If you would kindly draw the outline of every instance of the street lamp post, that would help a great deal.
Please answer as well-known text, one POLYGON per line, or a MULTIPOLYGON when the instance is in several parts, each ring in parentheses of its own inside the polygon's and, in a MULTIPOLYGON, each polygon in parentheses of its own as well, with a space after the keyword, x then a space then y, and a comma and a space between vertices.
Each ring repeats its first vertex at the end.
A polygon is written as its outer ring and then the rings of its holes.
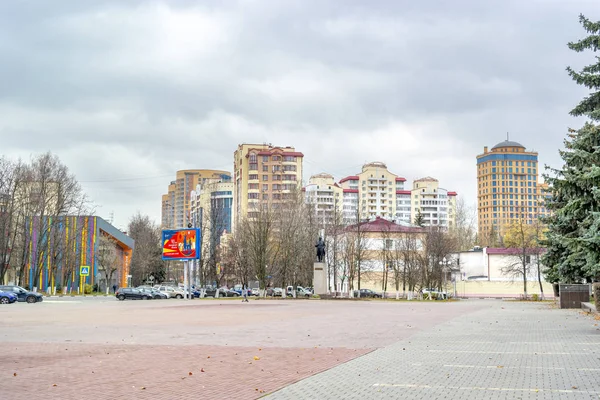
POLYGON ((449 260, 448 262, 445 256, 444 256, 442 260, 443 261, 439 261, 439 265, 441 266, 442 274, 442 281, 444 292, 446 289, 446 273, 445 268, 448 264, 449 266, 449 260))

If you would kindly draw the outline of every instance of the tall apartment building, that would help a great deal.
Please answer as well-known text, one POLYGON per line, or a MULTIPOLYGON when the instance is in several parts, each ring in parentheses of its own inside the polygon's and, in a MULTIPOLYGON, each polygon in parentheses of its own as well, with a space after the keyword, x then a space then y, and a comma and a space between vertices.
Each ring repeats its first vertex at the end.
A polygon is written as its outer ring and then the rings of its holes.
POLYGON ((505 140, 492 147, 490 152, 485 145, 483 154, 477 155, 478 211, 478 225, 480 233, 484 234, 489 233, 493 226, 498 233, 508 224, 521 218, 530 223, 541 215, 547 215, 542 201, 546 195, 547 186, 543 184, 538 184, 538 153, 533 151, 527 151, 523 145, 513 141, 505 140))
POLYGON ((324 225, 328 225, 336 223, 341 224, 343 216, 343 189, 334 180, 332 175, 325 173, 321 173, 310 177, 308 184, 304 189, 306 203, 314 206, 317 220, 324 225))
POLYGON ((339 184, 342 188, 344 197, 343 206, 344 222, 348 224, 356 223, 360 220, 369 220, 378 216, 391 220, 410 222, 410 216, 406 211, 404 185, 405 179, 390 172, 385 164, 381 162, 372 162, 363 165, 362 170, 359 174, 341 179, 339 184))
POLYGON ((303 154, 292 147, 279 147, 268 144, 240 144, 234 154, 234 172, 233 229, 243 217, 253 218, 257 215, 260 205, 267 203, 276 207, 282 200, 286 200, 294 191, 301 189, 302 178, 303 154))
POLYGON ((448 228, 454 228, 456 217, 456 192, 448 191, 446 189, 439 187, 439 181, 431 177, 425 177, 414 181, 410 196, 412 199, 411 211, 412 223, 420 211, 425 226, 440 226, 448 228))
POLYGON ((175 180, 170 182, 168 189, 168 193, 162 196, 161 219, 161 224, 163 229, 173 229, 187 227, 188 223, 192 223, 191 216, 191 209, 190 194, 196 187, 200 183, 205 183, 211 180, 219 180, 231 178, 230 172, 218 170, 200 169, 193 169, 191 170, 183 170, 177 171, 175 180))
POLYGON ((204 183, 198 184, 195 190, 191 192, 190 198, 191 204, 191 219, 196 226, 202 229, 202 252, 208 252, 207 257, 217 251, 217 247, 221 242, 223 234, 231 232, 232 226, 233 183, 229 177, 224 177, 224 179, 216 180, 208 180, 204 183))

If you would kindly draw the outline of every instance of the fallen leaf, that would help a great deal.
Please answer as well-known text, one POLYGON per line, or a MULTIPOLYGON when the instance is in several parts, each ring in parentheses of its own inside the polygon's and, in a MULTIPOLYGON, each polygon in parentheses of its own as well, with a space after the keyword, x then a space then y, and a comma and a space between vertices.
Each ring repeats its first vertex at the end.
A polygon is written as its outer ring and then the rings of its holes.
POLYGON ((572 386, 572 389, 577 389, 577 386, 572 386))
POLYGON ((51 385, 54 387, 55 387, 58 385, 56 384, 51 385))
POLYGON ((203 368, 199 371, 201 372, 205 372, 203 368))
POLYGON ((191 372, 189 372, 188 375, 191 376, 194 374, 191 372))
POLYGON ((13 376, 16 377, 17 375, 16 371, 14 374, 13 372, 13 376))
POLYGON ((254 356, 254 360, 259 360, 261 359, 257 356, 254 356))
POLYGON ((145 390, 146 388, 145 387, 141 387, 140 390, 145 390))
POLYGON ((206 357, 209 359, 212 357, 210 356, 206 357))

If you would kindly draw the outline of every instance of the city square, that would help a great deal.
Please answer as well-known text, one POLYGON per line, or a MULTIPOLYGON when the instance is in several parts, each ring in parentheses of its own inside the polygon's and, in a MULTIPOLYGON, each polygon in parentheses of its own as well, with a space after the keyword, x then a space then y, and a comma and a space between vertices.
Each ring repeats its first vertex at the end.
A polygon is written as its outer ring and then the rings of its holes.
POLYGON ((448 302, 360 300, 253 300, 249 303, 232 300, 117 301, 111 297, 52 297, 38 304, 20 304, 0 308, 0 350, 4 359, 0 382, 0 393, 15 400, 37 397, 52 399, 101 399, 132 398, 143 399, 228 397, 290 399, 388 398, 509 399, 598 399, 600 392, 596 378, 600 369, 600 333, 597 320, 576 310, 559 310, 550 302, 525 302, 475 299, 448 302))

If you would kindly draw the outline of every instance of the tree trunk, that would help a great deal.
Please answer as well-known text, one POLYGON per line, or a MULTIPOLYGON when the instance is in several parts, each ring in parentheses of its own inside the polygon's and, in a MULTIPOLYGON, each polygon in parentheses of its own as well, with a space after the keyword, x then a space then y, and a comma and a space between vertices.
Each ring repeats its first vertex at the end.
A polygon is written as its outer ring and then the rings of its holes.
POLYGON ((525 263, 523 263, 523 274, 524 292, 524 297, 526 301, 528 299, 527 286, 527 275, 526 271, 527 271, 525 263))
POLYGON ((537 271, 539 287, 540 288, 541 300, 544 300, 544 294, 543 287, 542 283, 541 270, 539 266, 539 258, 536 264, 537 264, 537 271))

